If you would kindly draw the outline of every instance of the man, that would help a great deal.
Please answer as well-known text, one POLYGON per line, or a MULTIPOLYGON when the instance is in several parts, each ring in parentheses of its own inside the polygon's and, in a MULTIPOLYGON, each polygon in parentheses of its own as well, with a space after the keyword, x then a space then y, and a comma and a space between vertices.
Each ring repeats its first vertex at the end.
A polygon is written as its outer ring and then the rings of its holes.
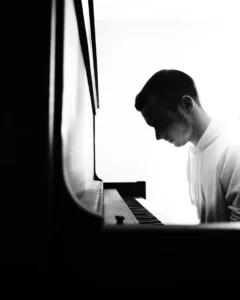
POLYGON ((202 107, 197 90, 196 86, 192 78, 183 72, 176 70, 161 70, 153 75, 147 82, 135 99, 135 108, 141 112, 147 124, 154 128, 157 140, 163 139, 179 147, 191 142, 194 146, 189 148, 189 154, 187 168, 187 175, 189 183, 190 193, 192 203, 196 206, 199 218, 201 223, 214 222, 240 221, 240 131, 238 126, 231 127, 231 123, 212 120, 202 107))

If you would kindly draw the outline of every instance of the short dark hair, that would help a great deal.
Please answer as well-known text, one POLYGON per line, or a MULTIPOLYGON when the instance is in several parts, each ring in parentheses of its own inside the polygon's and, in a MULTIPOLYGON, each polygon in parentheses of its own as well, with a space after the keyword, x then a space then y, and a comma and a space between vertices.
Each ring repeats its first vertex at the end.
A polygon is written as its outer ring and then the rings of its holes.
POLYGON ((198 94, 194 80, 190 76, 183 72, 178 70, 171 69, 171 70, 164 69, 155 73, 146 83, 140 92, 135 99, 135 107, 138 111, 142 111, 148 104, 149 97, 154 97, 156 103, 159 107, 175 111, 180 102, 181 98, 185 95, 191 96, 197 104, 201 107, 198 94))

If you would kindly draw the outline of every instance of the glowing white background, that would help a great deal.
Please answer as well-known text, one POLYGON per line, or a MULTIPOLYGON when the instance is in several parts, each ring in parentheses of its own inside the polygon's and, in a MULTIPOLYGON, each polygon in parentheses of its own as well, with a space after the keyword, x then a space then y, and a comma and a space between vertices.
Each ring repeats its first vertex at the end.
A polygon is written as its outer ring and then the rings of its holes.
POLYGON ((186 179, 186 163, 189 144, 181 148, 176 148, 164 141, 156 141, 153 129, 146 125, 140 113, 135 110, 134 105, 135 97, 150 76, 157 71, 164 68, 172 68, 181 70, 193 77, 197 85, 203 106, 212 117, 227 119, 237 119, 240 115, 239 83, 240 73, 240 40, 239 36, 240 28, 237 18, 237 1, 170 1, 96 0, 94 3, 95 7, 100 103, 100 109, 97 114, 96 123, 96 149, 97 175, 105 181, 130 181, 145 180, 147 184, 147 200, 153 203, 158 211, 169 210, 174 218, 181 223, 194 218, 191 208, 188 187, 186 179))

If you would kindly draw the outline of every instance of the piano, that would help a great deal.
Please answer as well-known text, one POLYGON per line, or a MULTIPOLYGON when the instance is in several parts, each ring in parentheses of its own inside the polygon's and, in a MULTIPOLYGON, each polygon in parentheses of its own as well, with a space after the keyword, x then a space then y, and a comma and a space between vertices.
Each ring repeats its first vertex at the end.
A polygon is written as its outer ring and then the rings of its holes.
MULTIPOLYGON (((64 83, 64 90, 58 99, 59 107, 59 112, 62 112, 62 123, 57 125, 61 130, 61 134, 57 147, 59 152, 61 145, 62 147, 63 157, 55 165, 62 165, 62 171, 57 172, 66 176, 60 181, 68 183, 69 192, 72 193, 78 206, 92 214, 104 224, 126 225, 135 224, 163 224, 136 200, 136 197, 146 197, 146 182, 126 183, 110 183, 104 182, 95 174, 97 173, 95 159, 95 120, 99 107, 98 74, 93 1, 84 2, 78 1, 65 1, 63 6, 64 10, 61 24, 63 37, 58 37, 56 32, 56 47, 62 50, 61 56, 63 61, 62 68, 56 71, 55 76, 58 75, 64 83), (78 86, 82 86, 82 90, 78 90, 78 86), (58 45, 62 39, 62 46, 58 45), (76 92, 72 93, 75 88, 76 92), (82 170, 86 170, 85 174, 82 170)), ((57 136, 55 135, 55 144, 57 140, 57 136)), ((62 88, 59 83, 59 88, 62 88)), ((51 102, 57 101, 56 99, 51 102)))
POLYGON ((3 141, 1 167, 2 196, 1 207, 1 225, 2 232, 1 267, 2 273, 9 269, 15 272, 28 271, 29 275, 34 271, 51 275, 66 280, 73 276, 78 281, 80 290, 82 286, 106 288, 159 288, 177 283, 181 280, 202 279, 202 271, 206 279, 219 279, 235 273, 238 268, 238 263, 233 261, 234 269, 229 264, 229 259, 239 251, 239 227, 235 224, 213 224, 194 226, 167 226, 142 204, 146 200, 146 182, 104 182, 97 174, 95 158, 95 119, 101 106, 100 91, 98 80, 97 50, 93 0, 50 0, 35 2, 34 7, 25 2, 18 6, 9 6, 8 10, 12 12, 13 21, 5 27, 3 38, 7 47, 3 67, 5 78, 3 88, 8 100, 3 104, 4 112, 1 129, 3 141), (204 272, 211 265, 210 272, 204 272))

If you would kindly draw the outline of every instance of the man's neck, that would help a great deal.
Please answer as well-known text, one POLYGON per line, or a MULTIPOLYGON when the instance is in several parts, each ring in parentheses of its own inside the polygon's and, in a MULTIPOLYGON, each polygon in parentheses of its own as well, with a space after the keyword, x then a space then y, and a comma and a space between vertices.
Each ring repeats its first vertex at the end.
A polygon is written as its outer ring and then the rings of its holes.
POLYGON ((212 120, 206 113, 202 108, 198 108, 198 109, 195 113, 194 120, 192 137, 191 137, 190 141, 195 147, 198 143, 198 142, 204 133, 211 122, 212 120))

